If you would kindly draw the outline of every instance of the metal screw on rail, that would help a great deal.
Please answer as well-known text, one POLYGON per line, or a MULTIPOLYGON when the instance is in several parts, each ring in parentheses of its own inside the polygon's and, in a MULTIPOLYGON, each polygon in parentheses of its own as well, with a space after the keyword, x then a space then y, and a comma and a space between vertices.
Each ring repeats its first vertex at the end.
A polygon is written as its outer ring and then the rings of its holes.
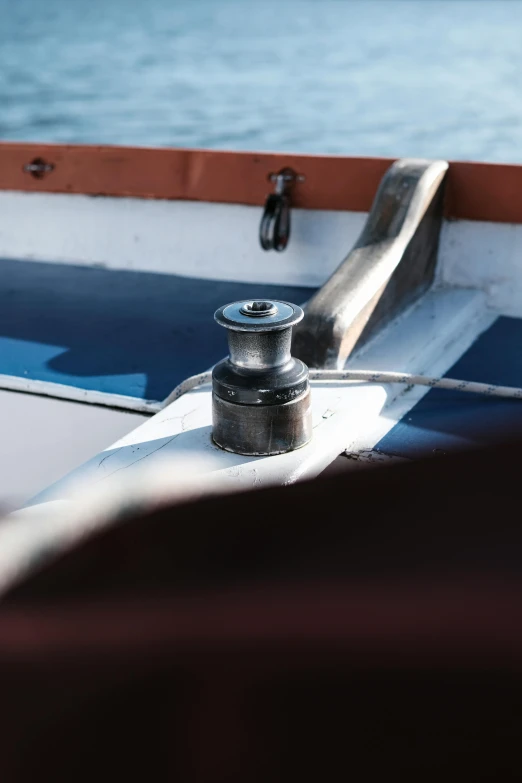
POLYGON ((228 330, 229 357, 216 365, 212 372, 213 441, 227 451, 247 455, 274 455, 294 450, 308 443, 312 436, 312 423, 308 367, 302 361, 291 356, 291 328, 303 318, 303 310, 296 305, 279 301, 252 300, 235 302, 219 308, 215 314, 215 321, 228 330))

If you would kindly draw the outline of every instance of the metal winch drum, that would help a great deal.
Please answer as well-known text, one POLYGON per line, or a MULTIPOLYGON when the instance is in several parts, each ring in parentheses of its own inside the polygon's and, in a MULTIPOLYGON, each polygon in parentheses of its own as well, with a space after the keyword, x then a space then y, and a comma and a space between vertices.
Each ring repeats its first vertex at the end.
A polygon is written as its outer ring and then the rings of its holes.
POLYGON ((215 314, 215 321, 228 330, 229 357, 217 364, 212 371, 213 441, 227 451, 247 455, 274 455, 300 448, 310 441, 312 436, 312 422, 308 367, 300 360, 291 356, 292 327, 303 319, 304 312, 299 306, 282 301, 253 300, 235 302, 219 308, 215 314))

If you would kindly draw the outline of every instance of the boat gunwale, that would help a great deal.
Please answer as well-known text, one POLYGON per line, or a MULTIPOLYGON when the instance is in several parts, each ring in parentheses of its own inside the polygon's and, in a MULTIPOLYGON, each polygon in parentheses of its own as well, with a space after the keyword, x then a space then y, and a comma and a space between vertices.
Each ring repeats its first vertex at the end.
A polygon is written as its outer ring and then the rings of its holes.
MULTIPOLYGON (((272 187, 270 175, 288 166, 305 179, 294 187, 292 201, 295 207, 305 209, 368 212, 383 175, 396 158, 339 156, 184 149, 12 142, 0 142, 0 190, 9 191, 76 194, 147 199, 199 201, 262 206, 272 187), (39 159, 50 167, 37 176, 26 168, 39 159)), ((522 223, 522 165, 455 161, 449 164, 444 212, 445 218, 504 223, 522 223)))

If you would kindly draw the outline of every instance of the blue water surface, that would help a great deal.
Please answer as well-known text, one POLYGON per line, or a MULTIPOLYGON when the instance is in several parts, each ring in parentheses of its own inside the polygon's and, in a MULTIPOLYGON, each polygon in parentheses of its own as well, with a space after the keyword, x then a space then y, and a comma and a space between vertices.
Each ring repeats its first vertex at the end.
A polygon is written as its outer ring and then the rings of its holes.
POLYGON ((269 150, 401 156, 420 156, 522 162, 522 2, 518 0, 15 0, 0 0, 0 139, 269 150))

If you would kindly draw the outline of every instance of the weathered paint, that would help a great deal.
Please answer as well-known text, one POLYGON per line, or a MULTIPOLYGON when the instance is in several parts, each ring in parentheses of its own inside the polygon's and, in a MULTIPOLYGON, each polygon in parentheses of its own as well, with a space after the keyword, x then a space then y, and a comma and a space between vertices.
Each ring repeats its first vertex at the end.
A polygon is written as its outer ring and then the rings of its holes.
MULTIPOLYGON (((305 178, 292 193, 295 206, 312 209, 368 211, 382 176, 394 159, 181 149, 160 149, 24 143, 1 143, 0 148, 0 189, 38 192, 75 193, 244 204, 260 206, 273 187, 267 178, 287 166, 305 178), (36 160, 49 168, 39 173, 29 169, 36 160)), ((522 202, 519 197, 522 187, 522 166, 490 163, 451 162, 446 199, 446 215, 453 218, 512 223, 522 223, 522 202)))
POLYGON ((315 209, 368 211, 382 176, 393 160, 385 158, 364 158, 184 149, 153 149, 98 146, 4 143, 0 145, 0 189, 39 192, 72 193, 213 202, 260 205, 274 188, 268 177, 284 168, 290 168, 306 178, 293 189, 292 200, 296 206, 315 209), (41 159, 54 168, 42 177, 34 177, 25 167, 36 159, 41 159))

